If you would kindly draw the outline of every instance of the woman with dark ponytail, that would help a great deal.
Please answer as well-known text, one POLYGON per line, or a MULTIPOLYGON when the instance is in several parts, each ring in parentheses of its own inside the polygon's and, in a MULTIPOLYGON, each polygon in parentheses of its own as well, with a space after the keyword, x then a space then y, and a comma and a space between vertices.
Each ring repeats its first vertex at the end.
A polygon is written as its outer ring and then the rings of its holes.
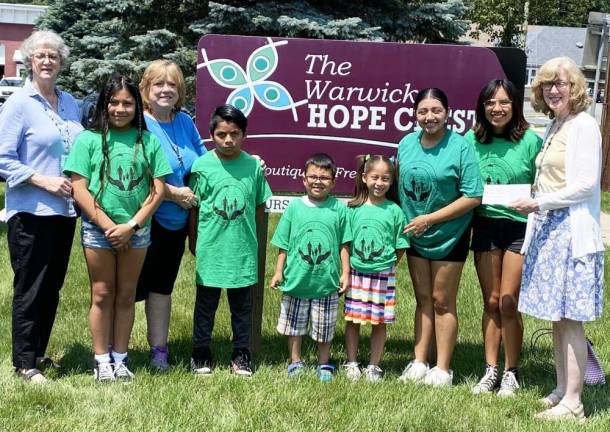
POLYGON ((82 211, 82 243, 91 283, 91 303, 89 319, 95 357, 94 378, 99 381, 121 380, 130 381, 133 377, 127 366, 127 350, 133 324, 135 308, 134 303, 137 282, 150 240, 150 217, 163 199, 164 176, 172 172, 156 137, 146 130, 141 97, 137 85, 126 76, 116 75, 107 82, 100 94, 90 128, 78 136, 64 168, 66 174, 71 175, 75 199, 82 211))

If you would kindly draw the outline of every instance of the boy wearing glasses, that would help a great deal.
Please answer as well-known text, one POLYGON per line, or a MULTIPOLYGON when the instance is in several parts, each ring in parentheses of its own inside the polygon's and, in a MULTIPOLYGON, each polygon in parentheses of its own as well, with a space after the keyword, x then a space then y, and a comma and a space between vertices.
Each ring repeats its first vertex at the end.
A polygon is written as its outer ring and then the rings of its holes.
POLYGON ((336 166, 331 157, 322 153, 312 155, 306 162, 303 183, 307 194, 291 202, 279 222, 271 243, 279 248, 276 270, 271 282, 271 288, 282 290, 281 309, 277 327, 278 332, 287 336, 290 361, 287 375, 292 378, 302 372, 305 366, 301 358, 301 348, 302 338, 308 331, 313 340, 317 342, 318 359, 317 374, 321 381, 331 381, 335 367, 329 363, 331 342, 333 338, 337 319, 338 296, 348 288, 350 272, 349 263, 349 243, 353 240, 346 206, 334 197, 329 195, 335 184, 336 166))

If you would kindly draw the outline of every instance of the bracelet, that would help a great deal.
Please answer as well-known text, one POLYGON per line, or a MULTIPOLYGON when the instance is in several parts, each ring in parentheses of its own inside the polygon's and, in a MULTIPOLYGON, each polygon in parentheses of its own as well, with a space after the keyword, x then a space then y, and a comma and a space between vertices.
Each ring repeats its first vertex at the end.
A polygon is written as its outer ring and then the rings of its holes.
POLYGON ((131 228, 134 232, 137 232, 140 228, 139 224, 133 219, 130 219, 127 223, 131 228))

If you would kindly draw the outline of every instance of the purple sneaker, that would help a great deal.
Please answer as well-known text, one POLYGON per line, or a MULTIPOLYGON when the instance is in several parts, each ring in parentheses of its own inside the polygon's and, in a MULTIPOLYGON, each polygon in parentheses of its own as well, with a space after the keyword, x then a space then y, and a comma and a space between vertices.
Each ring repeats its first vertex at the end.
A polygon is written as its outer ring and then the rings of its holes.
POLYGON ((150 364, 152 368, 157 370, 161 372, 167 371, 169 367, 168 358, 169 352, 167 347, 152 346, 150 353, 150 364))

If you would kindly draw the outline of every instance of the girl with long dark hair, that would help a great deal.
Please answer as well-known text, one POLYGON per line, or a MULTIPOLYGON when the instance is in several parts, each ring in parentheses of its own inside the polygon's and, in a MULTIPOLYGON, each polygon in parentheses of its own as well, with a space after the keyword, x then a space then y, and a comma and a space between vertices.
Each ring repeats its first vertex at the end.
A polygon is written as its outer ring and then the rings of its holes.
POLYGON ((81 236, 91 284, 91 303, 89 319, 95 357, 94 377, 99 381, 122 380, 129 381, 134 377, 127 365, 127 350, 134 319, 134 301, 137 282, 150 240, 150 217, 163 199, 164 176, 172 172, 156 137, 146 130, 141 97, 137 85, 128 77, 116 75, 107 82, 100 94, 90 128, 78 136, 63 170, 72 177, 74 198, 83 212, 81 236))

